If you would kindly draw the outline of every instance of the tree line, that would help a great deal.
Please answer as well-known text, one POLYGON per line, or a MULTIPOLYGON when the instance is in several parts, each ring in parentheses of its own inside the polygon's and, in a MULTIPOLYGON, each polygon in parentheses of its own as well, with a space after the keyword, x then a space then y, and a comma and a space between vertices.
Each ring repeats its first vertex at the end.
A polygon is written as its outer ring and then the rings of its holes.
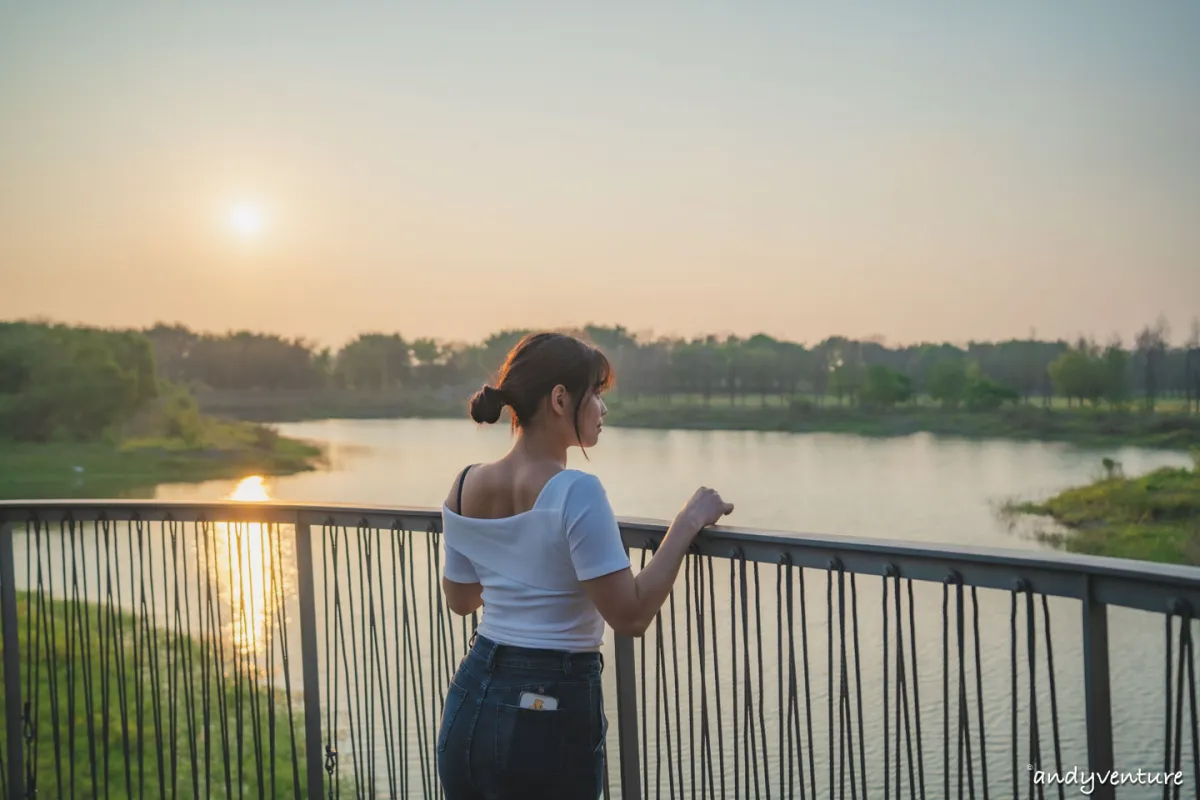
MULTIPOLYGON (((1006 403, 1048 403, 1057 395, 1072 405, 1153 410, 1164 397, 1183 398, 1188 409, 1200 413, 1200 322, 1194 321, 1183 344, 1171 345, 1168 326, 1162 319, 1142 330, 1127 349, 1116 339, 1102 346, 1087 338, 1073 342, 1024 339, 958 345, 943 343, 890 347, 879 341, 832 337, 810 346, 767 336, 706 336, 687 339, 635 335, 622 326, 588 326, 577 332, 603 348, 615 365, 621 398, 671 400, 684 394, 708 403, 717 398, 735 403, 779 397, 817 404, 834 403, 886 409, 925 397, 945 407, 976 411, 994 409, 1006 403)), ((472 389, 495 374, 508 351, 527 331, 506 329, 473 344, 405 337, 398 333, 363 333, 335 352, 304 340, 257 332, 204 333, 162 324, 143 330, 111 330, 30 322, 0 322, 0 438, 90 438, 127 421, 153 401, 172 408, 182 436, 195 409, 190 392, 212 390, 296 390, 335 389, 365 392, 472 389)))
MULTIPOLYGON (((1167 321, 1160 319, 1140 332, 1128 348, 1115 339, 1102 346, 1091 339, 1045 341, 1030 337, 999 342, 934 343, 889 347, 882 342, 834 336, 810 346, 761 334, 747 337, 709 335, 688 339, 635 335, 622 326, 586 326, 578 332, 604 349, 618 371, 618 393, 633 400, 691 395, 709 403, 716 396, 736 404, 756 397, 764 404, 769 396, 802 397, 812 401, 890 408, 923 395, 947 407, 984 410, 1008 403, 1048 402, 1057 395, 1072 405, 1154 408, 1163 397, 1184 398, 1189 409, 1200 405, 1200 320, 1193 321, 1187 338, 1178 346, 1170 344, 1167 321)), ((405 337, 399 333, 363 333, 335 352, 306 341, 262 333, 205 334, 179 326, 158 325, 143 332, 152 345, 163 377, 206 390, 263 390, 333 388, 367 392, 474 387, 493 376, 507 352, 528 331, 504 329, 475 344, 405 337)))
POLYGON ((129 419, 164 391, 157 374, 153 346, 148 338, 137 331, 114 331, 17 322, 0 324, 0 438, 41 441, 52 439, 85 440, 100 436, 103 432, 129 419))

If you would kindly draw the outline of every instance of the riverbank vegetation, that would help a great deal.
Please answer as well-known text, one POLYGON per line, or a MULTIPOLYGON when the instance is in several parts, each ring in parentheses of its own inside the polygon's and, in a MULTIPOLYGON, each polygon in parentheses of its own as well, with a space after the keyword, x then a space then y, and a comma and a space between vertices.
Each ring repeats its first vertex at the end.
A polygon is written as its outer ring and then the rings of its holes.
POLYGON ((37 324, 0 323, 0 497, 107 496, 135 493, 164 481, 235 477, 251 471, 266 474, 288 473, 311 468, 321 451, 312 445, 284 438, 271 428, 244 421, 223 420, 202 414, 191 391, 158 375, 154 349, 147 338, 133 331, 112 331, 37 324))
MULTIPOLYGON (((34 602, 38 615, 29 615, 30 594, 17 593, 18 634, 22 648, 38 647, 37 658, 22 667, 22 683, 35 689, 26 695, 39 721, 34 730, 34 777, 38 796, 144 798, 195 796, 238 797, 245 792, 273 797, 305 796, 308 781, 302 752, 293 766, 293 748, 304 748, 302 709, 290 704, 281 680, 273 692, 258 684, 252 693, 244 673, 237 682, 227 668, 218 674, 213 667, 214 651, 187 637, 178 638, 161 629, 150 629, 128 614, 103 612, 91 603, 34 602), (104 622, 84 637, 79 622, 88 628, 102 618, 104 622), (24 621, 37 618, 32 631, 24 621)), ((299 695, 299 675, 292 675, 292 690, 299 695)), ((0 719, 9 713, 0 695, 0 719)))
MULTIPOLYGON (((1000 342, 936 343, 890 346, 878 339, 856 340, 834 335, 810 346, 769 337, 707 336, 685 339, 634 334, 621 327, 587 326, 576 332, 600 345, 617 367, 617 389, 610 397, 610 424, 640 427, 824 431, 889 436, 922 431, 956 436, 1046 439, 1088 444, 1183 448, 1200 445, 1200 320, 1194 321, 1182 342, 1172 345, 1169 325, 1162 319, 1142 330, 1128 348, 1115 339, 1103 346, 1090 339, 1046 341, 1031 337, 1000 342)), ((475 344, 404 337, 398 333, 363 333, 335 351, 304 340, 246 331, 215 335, 162 324, 144 330, 93 332, 107 337, 120 366, 133 377, 133 393, 155 384, 146 377, 152 363, 158 381, 196 399, 200 412, 244 420, 277 422, 336 417, 461 417, 470 394, 495 374, 509 349, 528 331, 505 329, 475 344)), ((59 404, 67 410, 78 407, 77 395, 63 393, 59 404)), ((0 399, 10 380, 0 354, 0 399)), ((186 439, 186 424, 175 425, 174 437, 186 439)), ((55 427, 71 429, 60 417, 55 427)))
POLYGON ((1163 468, 1142 476, 1131 478, 1122 475, 1120 465, 1109 459, 1104 460, 1105 475, 1092 484, 1067 490, 1041 503, 1028 503, 1010 506, 1007 513, 1031 514, 1053 519, 1060 527, 1059 531, 1039 533, 1040 538, 1074 552, 1173 563, 1200 565, 1200 449, 1193 449, 1194 468, 1163 468))
MULTIPOLYGON (((1195 320, 1181 346, 1170 344, 1170 325, 1162 319, 1142 330, 1128 349, 1115 339, 1104 346, 1084 337, 1075 342, 1028 339, 997 342, 927 343, 888 347, 881 339, 857 340, 835 335, 810 346, 760 334, 746 338, 712 335, 686 339, 633 334, 622 327, 586 326, 577 332, 599 345, 616 365, 620 390, 631 400, 693 394, 707 401, 726 396, 732 403, 807 395, 817 402, 888 407, 924 397, 943 405, 981 410, 1007 403, 1051 404, 1059 397, 1069 406, 1137 407, 1151 412, 1164 404, 1200 414, 1200 320, 1195 320)), ((509 350, 528 330, 503 330, 475 344, 422 338, 408 339, 398 333, 363 333, 335 351, 304 340, 248 331, 209 335, 178 326, 159 325, 141 332, 151 344, 162 376, 200 391, 259 392, 342 390, 364 394, 403 392, 452 393, 477 386, 495 373, 509 350)))
MULTIPOLYGON (((810 346, 764 336, 706 336, 685 340, 632 334, 621 327, 587 326, 578 332, 604 348, 616 367, 619 383, 610 403, 610 423, 629 426, 850 432, 871 435, 896 435, 918 431, 980 437, 1046 438, 1084 443, 1185 447, 1200 443, 1200 321, 1179 347, 1169 344, 1170 327, 1162 320, 1143 329, 1128 349, 1115 340, 1102 347, 1088 338, 1072 342, 1029 339, 999 342, 935 343, 888 347, 883 341, 831 337, 810 346)), ((460 417, 471 392, 495 374, 508 350, 527 331, 503 330, 476 344, 405 338, 398 333, 360 335, 336 351, 299 340, 248 332, 215 335, 160 325, 144 331, 166 376, 192 388, 204 410, 247 419, 291 420, 328 417, 460 417)))
POLYGON ((609 404, 608 422, 625 427, 756 430, 841 433, 877 437, 904 436, 920 432, 971 439, 1009 439, 1065 442, 1085 447, 1135 446, 1183 450, 1200 445, 1200 416, 1137 413, 1129 410, 1087 409, 1048 409, 1037 406, 1011 405, 981 411, 964 408, 946 409, 927 403, 915 402, 896 407, 820 405, 806 398, 766 406, 719 404, 702 405, 693 399, 676 400, 671 403, 639 401, 631 404, 619 397, 609 404))

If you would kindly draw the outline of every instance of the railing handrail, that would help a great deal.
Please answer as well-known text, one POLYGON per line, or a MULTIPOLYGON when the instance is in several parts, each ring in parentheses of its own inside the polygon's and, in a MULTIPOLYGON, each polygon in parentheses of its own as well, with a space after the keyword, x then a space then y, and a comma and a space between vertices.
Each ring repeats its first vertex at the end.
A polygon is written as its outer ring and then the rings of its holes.
MULTIPOLYGON (((1157 612, 1171 612, 1185 605, 1200 614, 1200 567, 1078 554, 958 545, 829 534, 816 534, 737 526, 713 526, 705 529, 692 546, 698 554, 865 574, 895 576, 935 582, 958 582, 982 588, 1030 590, 1045 594, 1082 599, 1089 598, 1110 604, 1157 612)), ((19 523, 45 512, 62 513, 77 521, 90 521, 102 516, 107 520, 180 521, 230 521, 323 524, 416 530, 440 530, 441 508, 414 506, 361 506, 349 504, 271 501, 221 501, 181 502, 127 499, 0 500, 0 522, 19 523)), ((622 516, 618 518, 625 544, 634 549, 657 547, 669 526, 663 520, 622 516)))
MULTIPOLYGON (((1107 609, 1108 604, 1168 615, 1167 739, 1170 743, 1171 618, 1181 616, 1180 653, 1191 653, 1191 621, 1200 609, 1200 567, 1013 548, 994 548, 830 534, 814 534, 735 526, 712 526, 695 539, 692 553, 730 561, 731 582, 737 570, 732 562, 741 562, 743 654, 749 676, 746 561, 756 563, 753 581, 758 584, 758 564, 776 566, 778 587, 793 580, 788 567, 810 568, 828 575, 827 591, 830 604, 834 585, 843 593, 842 573, 882 579, 886 629, 889 580, 896 602, 897 686, 903 687, 900 579, 909 578, 910 651, 915 645, 912 581, 943 584, 943 645, 946 649, 948 585, 957 585, 960 689, 963 684, 963 586, 990 588, 1012 593, 1013 669, 1016 676, 1016 595, 1026 593, 1028 637, 1035 637, 1033 597, 1036 593, 1080 600, 1084 695, 1089 770, 1106 775, 1113 767, 1112 724, 1107 609)), ((0 501, 0 609, 4 617, 5 688, 7 708, 20 705, 21 669, 18 649, 13 542, 21 528, 31 523, 42 533, 60 523, 94 523, 108 531, 108 522, 185 523, 252 523, 294 525, 305 711, 305 746, 310 796, 323 797, 322 748, 327 732, 323 730, 313 551, 323 552, 321 526, 362 527, 413 535, 440 533, 442 508, 369 506, 271 501, 176 502, 153 500, 52 499, 0 501)), ((641 799, 637 688, 645 694, 645 676, 637 680, 633 643, 626 635, 615 637, 620 775, 625 798, 641 799)), ((655 550, 669 527, 664 520, 618 517, 623 543, 631 550, 655 550)), ((7 720, 9 785, 18 793, 23 785, 22 719, 12 713, 7 720)), ((845 608, 841 608, 843 687, 848 686, 846 669, 845 608)), ((1034 693, 1033 638, 1029 638, 1030 694, 1034 693)), ((1112 786, 1098 786, 1095 797, 1113 797, 1112 786)), ((1043 596, 1044 632, 1049 642, 1049 613, 1043 596)), ((829 670, 832 677, 833 627, 829 625, 829 670)), ((914 705, 916 709, 916 656, 913 650, 914 705)), ((976 615, 975 646, 978 666, 978 619, 976 615)), ((943 661, 943 680, 948 681, 948 661, 943 661)), ((802 621, 804 577, 800 575, 802 621)), ((857 665, 857 625, 855 621, 854 644, 857 665)), ((888 662, 886 632, 883 662, 888 662)), ((884 670, 886 708, 888 675, 884 670)), ((855 591, 853 577, 849 583, 852 599, 855 591)), ((860 740, 863 711, 859 705, 860 740)), ((899 737, 899 704, 895 728, 899 737)), ((759 678, 763 675, 760 651, 759 678)))

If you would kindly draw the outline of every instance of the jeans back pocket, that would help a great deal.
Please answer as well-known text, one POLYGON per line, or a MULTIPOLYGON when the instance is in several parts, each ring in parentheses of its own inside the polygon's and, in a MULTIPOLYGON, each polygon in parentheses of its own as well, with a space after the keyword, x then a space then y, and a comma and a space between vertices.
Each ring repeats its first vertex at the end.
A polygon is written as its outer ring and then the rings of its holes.
POLYGON ((571 708, 548 711, 527 709, 507 704, 497 704, 496 747, 497 767, 503 772, 513 775, 556 775, 587 774, 594 767, 595 752, 592 740, 589 709, 571 708))

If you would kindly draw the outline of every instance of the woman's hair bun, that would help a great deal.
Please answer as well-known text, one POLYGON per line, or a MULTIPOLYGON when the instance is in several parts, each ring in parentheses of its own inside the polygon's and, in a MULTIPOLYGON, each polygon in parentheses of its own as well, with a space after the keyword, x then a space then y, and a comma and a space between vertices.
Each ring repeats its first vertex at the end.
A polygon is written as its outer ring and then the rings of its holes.
POLYGON ((471 418, 477 423, 490 424, 497 422, 500 418, 503 408, 506 404, 503 390, 491 385, 485 385, 474 394, 470 401, 469 409, 471 418))

